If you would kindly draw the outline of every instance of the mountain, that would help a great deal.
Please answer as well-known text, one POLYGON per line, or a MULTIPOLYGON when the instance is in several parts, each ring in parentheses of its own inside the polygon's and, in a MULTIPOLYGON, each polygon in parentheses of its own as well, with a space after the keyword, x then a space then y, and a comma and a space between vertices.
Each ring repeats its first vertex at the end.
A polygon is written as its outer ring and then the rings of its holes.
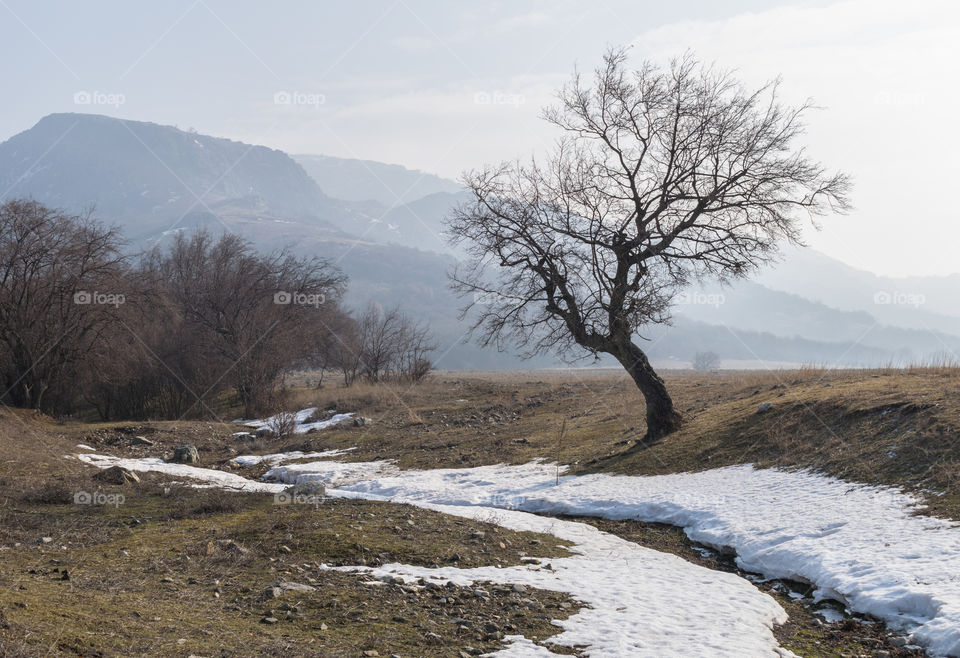
POLYGON ((263 215, 282 218, 309 220, 319 228, 348 227, 354 220, 351 210, 341 201, 328 197, 293 159, 281 151, 183 131, 168 126, 82 114, 53 114, 0 145, 0 189, 6 190, 5 197, 30 196, 54 206, 68 208, 96 207, 98 216, 131 229, 130 237, 136 239, 155 231, 172 229, 186 222, 263 215))
POLYGON ((960 353, 960 320, 942 317, 942 324, 953 330, 948 332, 911 328, 886 324, 869 312, 841 310, 790 293, 774 290, 753 281, 743 281, 727 287, 702 288, 692 289, 679 296, 674 315, 702 323, 723 326, 738 330, 764 333, 784 337, 868 347, 886 354, 888 359, 903 362, 931 360, 949 352, 960 353))
MULTIPOLYGON (((200 228, 239 233, 265 251, 286 246, 301 254, 321 256, 337 264, 351 278, 347 302, 357 308, 372 300, 386 306, 398 305, 433 328, 439 345, 437 356, 439 367, 480 369, 551 366, 559 362, 549 357, 528 361, 463 342, 468 324, 457 317, 461 303, 447 287, 447 273, 457 260, 442 234, 443 219, 453 207, 470 197, 455 183, 393 165, 313 156, 291 157, 280 151, 149 123, 80 114, 54 114, 0 145, 0 186, 5 198, 30 196, 46 204, 77 211, 94 205, 98 219, 119 225, 135 250, 168 240, 175 232, 200 228), (359 194, 359 189, 375 189, 378 176, 383 186, 375 195, 359 194)), ((808 363, 854 366, 927 359, 946 353, 960 353, 960 311, 955 307, 960 277, 889 279, 859 271, 811 250, 787 249, 782 265, 761 270, 755 279, 724 287, 704 285, 680 297, 673 326, 649 329, 651 357, 666 364, 685 365, 697 351, 713 350, 729 361, 808 363)))
POLYGON ((375 201, 387 209, 412 202, 429 195, 440 193, 456 193, 464 189, 457 182, 424 172, 408 169, 400 165, 365 160, 340 158, 322 155, 304 155, 292 156, 316 182, 323 191, 330 196, 349 201, 375 201))
POLYGON ((783 249, 781 262, 763 269, 756 278, 767 287, 789 293, 836 308, 866 311, 883 323, 901 327, 960 334, 960 302, 960 275, 897 278, 880 276, 854 268, 814 250, 802 247, 788 246, 783 249))
MULTIPOLYGON (((7 190, 0 200, 28 196, 48 205, 76 212, 94 206, 97 219, 120 227, 134 251, 169 240, 175 232, 202 228, 237 232, 265 251, 287 246, 297 253, 330 259, 350 277, 347 305, 358 308, 373 300, 387 307, 396 305, 432 326, 438 342, 438 365, 447 369, 512 367, 516 357, 462 343, 467 326, 457 318, 460 302, 447 286, 447 272, 455 262, 452 256, 399 245, 384 231, 371 230, 384 209, 378 202, 351 202, 327 196, 297 162, 282 151, 184 131, 168 126, 82 114, 53 114, 0 144, 0 190, 7 190)), ((419 246, 409 217, 398 216, 409 244, 419 246)), ((557 362, 547 358, 536 363, 550 365, 557 362)))

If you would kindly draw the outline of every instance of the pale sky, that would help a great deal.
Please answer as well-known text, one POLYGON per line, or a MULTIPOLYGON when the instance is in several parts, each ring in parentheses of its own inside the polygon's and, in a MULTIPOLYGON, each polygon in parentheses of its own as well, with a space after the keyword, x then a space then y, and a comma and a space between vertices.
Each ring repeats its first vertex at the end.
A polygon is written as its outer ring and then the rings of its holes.
POLYGON ((608 45, 633 44, 634 58, 664 61, 688 49, 722 67, 735 68, 749 85, 782 75, 785 100, 798 101, 810 96, 823 108, 811 116, 807 143, 813 156, 854 175, 853 214, 822 219, 823 232, 808 234, 811 245, 851 265, 888 275, 960 273, 954 253, 960 243, 960 218, 953 199, 960 141, 951 120, 957 112, 960 74, 960 4, 949 0, 872 0, 772 2, 749 0, 672 3, 620 0, 473 2, 394 0, 363 2, 241 2, 193 0, 158 3, 0 1, 0 53, 6 62, 0 73, 6 100, 0 114, 0 139, 5 139, 53 112, 89 112, 168 124, 299 153, 318 153, 391 162, 455 178, 463 169, 543 151, 557 134, 537 116, 575 67, 591 70, 608 45))

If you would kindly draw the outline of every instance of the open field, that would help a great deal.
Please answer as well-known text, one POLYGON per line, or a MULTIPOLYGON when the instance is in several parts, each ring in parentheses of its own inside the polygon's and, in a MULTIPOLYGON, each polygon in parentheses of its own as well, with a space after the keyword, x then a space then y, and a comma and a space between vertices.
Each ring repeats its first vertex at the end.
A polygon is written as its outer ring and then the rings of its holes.
MULTIPOLYGON (((557 371, 498 373, 439 373, 419 387, 362 384, 349 389, 292 387, 287 393, 288 409, 317 407, 364 415, 370 422, 284 438, 237 440, 235 425, 217 421, 100 423, 58 422, 30 411, 3 410, 0 428, 0 655, 184 655, 243 655, 253 650, 264 655, 454 655, 468 647, 490 651, 506 633, 545 638, 557 631, 548 621, 574 613, 578 603, 561 594, 490 587, 486 597, 459 590, 416 595, 395 584, 368 586, 361 577, 319 570, 319 564, 377 564, 388 560, 421 565, 511 565, 528 556, 559 556, 567 553, 559 540, 388 503, 330 500, 321 507, 273 505, 268 497, 206 491, 166 484, 154 473, 135 486, 104 487, 91 480, 94 469, 63 457, 84 443, 105 454, 163 457, 185 442, 198 446, 202 465, 257 478, 267 466, 239 467, 228 462, 233 455, 356 447, 342 459, 353 461, 392 459, 402 468, 458 467, 542 459, 571 464, 575 470, 657 474, 746 463, 816 468, 854 481, 900 485, 926 493, 935 513, 960 519, 959 373, 949 369, 847 372, 811 370, 772 373, 669 373, 667 382, 687 420, 683 430, 651 447, 637 450, 632 443, 643 434, 643 409, 633 385, 617 371, 557 371), (121 507, 72 505, 73 494, 95 488, 125 496, 121 507), (270 587, 285 580, 317 588, 273 597, 270 587), (132 446, 133 436, 146 436, 154 446, 132 446)), ((890 645, 882 625, 825 625, 783 592, 772 591, 792 618, 777 634, 782 645, 802 655, 914 655, 890 645)), ((642 523, 594 521, 603 530, 715 569, 732 570, 728 558, 702 556, 677 529, 642 523)), ((217 413, 227 420, 240 415, 226 400, 217 413)))

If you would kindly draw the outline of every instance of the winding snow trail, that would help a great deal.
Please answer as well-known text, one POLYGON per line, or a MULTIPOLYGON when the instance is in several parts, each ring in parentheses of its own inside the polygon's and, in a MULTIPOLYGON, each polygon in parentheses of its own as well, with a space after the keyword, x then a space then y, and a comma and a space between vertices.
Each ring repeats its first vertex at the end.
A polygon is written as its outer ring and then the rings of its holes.
MULTIPOLYGON (((220 485, 271 492, 301 481, 322 481, 338 489, 331 494, 407 502, 461 516, 485 518, 497 507, 496 522, 507 527, 547 532, 574 542, 580 556, 553 561, 556 574, 531 567, 431 570, 401 565, 385 565, 378 573, 392 570, 407 577, 430 576, 513 582, 570 592, 593 607, 560 624, 566 631, 557 638, 562 644, 588 644, 601 655, 671 655, 685 652, 743 655, 743 641, 753 647, 749 655, 770 655, 778 651, 769 627, 784 617, 778 604, 752 587, 743 591, 744 579, 702 570, 674 557, 641 548, 583 524, 547 518, 534 514, 567 514, 661 522, 683 527, 692 539, 710 546, 734 548, 741 568, 771 577, 801 580, 816 584, 818 597, 841 600, 853 611, 879 616, 933 655, 960 656, 960 527, 950 522, 917 514, 919 501, 895 489, 854 484, 812 473, 740 466, 660 476, 565 475, 557 485, 555 465, 543 463, 399 472, 387 462, 351 463, 320 461, 296 464, 277 463, 264 477, 268 482, 254 483, 233 474, 197 469, 199 478, 214 478, 220 485)), ((117 464, 141 470, 160 469, 186 476, 179 466, 82 454, 77 457, 102 467, 117 464)), ((542 649, 518 641, 509 655, 544 655, 542 649)))
MULTIPOLYGON (((547 533, 572 543, 571 557, 527 561, 522 566, 463 569, 452 567, 434 569, 391 563, 378 568, 341 567, 337 570, 394 576, 413 582, 421 577, 439 582, 517 584, 569 594, 586 605, 568 619, 553 622, 563 631, 549 640, 550 645, 585 647, 586 656, 778 656, 786 658, 794 655, 779 647, 771 629, 788 618, 779 603, 737 575, 702 568, 673 555, 644 548, 586 524, 549 518, 526 512, 479 505, 441 504, 427 500, 430 486, 414 487, 415 495, 408 499, 398 493, 396 479, 406 476, 387 462, 347 463, 328 461, 276 466, 264 477, 277 479, 281 482, 255 482, 229 472, 164 462, 157 459, 127 459, 80 453, 76 458, 101 468, 117 465, 136 471, 159 471, 178 478, 192 478, 206 485, 251 492, 278 493, 295 482, 320 481, 343 488, 327 490, 330 495, 366 499, 403 501, 443 513, 491 522, 506 528, 547 533), (387 482, 388 495, 365 490, 387 482)), ((492 655, 517 658, 539 658, 558 655, 520 636, 510 636, 505 647, 492 655)), ((299 456, 279 454, 270 456, 279 463, 299 456)), ((417 472, 432 481, 431 471, 417 472)))

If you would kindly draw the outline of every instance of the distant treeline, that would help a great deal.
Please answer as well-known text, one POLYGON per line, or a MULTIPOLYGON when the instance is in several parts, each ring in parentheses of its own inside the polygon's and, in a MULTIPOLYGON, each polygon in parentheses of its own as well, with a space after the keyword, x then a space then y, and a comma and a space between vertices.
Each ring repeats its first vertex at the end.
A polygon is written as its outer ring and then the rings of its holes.
POLYGON ((209 416, 211 401, 232 390, 248 418, 278 408, 278 385, 284 373, 305 367, 340 371, 347 386, 362 377, 375 382, 393 378, 419 380, 431 370, 429 354, 434 348, 426 330, 397 310, 370 306, 355 318, 340 305, 347 279, 334 265, 316 258, 298 258, 285 251, 265 255, 234 234, 177 233, 169 245, 134 257, 123 253, 120 233, 84 215, 72 215, 29 200, 11 200, 0 206, 0 372, 5 403, 61 415, 93 407, 102 418, 173 418, 209 416))

